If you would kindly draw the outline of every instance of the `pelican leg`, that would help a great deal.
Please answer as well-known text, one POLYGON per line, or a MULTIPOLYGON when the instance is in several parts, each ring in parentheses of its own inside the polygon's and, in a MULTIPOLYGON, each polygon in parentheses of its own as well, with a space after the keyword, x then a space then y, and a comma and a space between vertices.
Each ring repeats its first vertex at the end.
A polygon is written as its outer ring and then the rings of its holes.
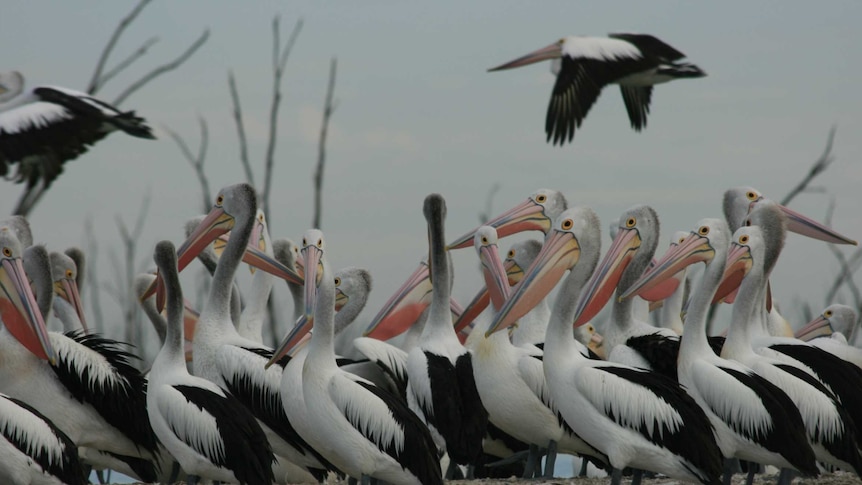
POLYGON ((450 459, 450 461, 446 472, 444 476, 445 479, 452 479, 458 469, 458 465, 454 462, 456 461, 450 459))
POLYGON ((793 479, 799 475, 795 470, 787 468, 782 468, 780 471, 779 476, 777 481, 777 485, 790 485, 793 479))
POLYGON ((348 477, 348 485, 358 485, 358 481, 354 478, 352 477, 348 477))
POLYGON ((544 477, 548 478, 553 477, 555 467, 555 463, 557 452, 557 444, 555 440, 551 440, 548 445, 545 463, 544 477))
POLYGON ((620 485, 622 477, 622 469, 612 468, 610 485, 620 485))
POLYGON ((196 485, 200 482, 200 477, 196 475, 188 475, 186 483, 188 484, 186 485, 196 485))
POLYGON ((372 481, 371 477, 363 473, 360 479, 360 485, 371 485, 372 481))
POLYGON ((752 463, 751 462, 751 466, 749 468, 746 480, 746 485, 752 485, 757 469, 756 465, 752 463))
POLYGON ((539 449, 537 445, 531 444, 529 446, 529 452, 527 456, 527 460, 526 464, 524 468, 523 478, 532 478, 538 457, 539 449))
POLYGON ((174 461, 172 465, 171 472, 168 481, 168 483, 175 483, 177 480, 179 476, 180 472, 180 466, 178 462, 174 461))
POLYGON ((734 458, 726 458, 723 463, 723 474, 722 485, 731 485, 733 475, 736 471, 738 467, 738 460, 734 458))
POLYGON ((634 469, 633 471, 631 485, 640 485, 643 477, 643 470, 639 469, 634 469))
POLYGON ((588 466, 588 461, 586 458, 582 457, 581 458, 582 461, 580 470, 578 474, 578 477, 585 477, 587 476, 588 466))
POLYGON ((471 464, 467 465, 466 475, 465 479, 473 479, 475 476, 475 465, 471 464))

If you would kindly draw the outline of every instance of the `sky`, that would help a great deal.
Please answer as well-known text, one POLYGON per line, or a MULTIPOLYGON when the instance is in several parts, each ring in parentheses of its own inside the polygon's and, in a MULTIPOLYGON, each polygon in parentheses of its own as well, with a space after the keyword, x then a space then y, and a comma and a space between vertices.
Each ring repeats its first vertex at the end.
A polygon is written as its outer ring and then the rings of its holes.
MULTIPOLYGON (((428 251, 421 201, 431 192, 440 192, 448 202, 447 238, 451 240, 477 225, 490 188, 499 183, 490 211, 496 215, 543 186, 563 191, 571 205, 590 205, 606 227, 632 204, 651 204, 662 218, 661 252, 675 230, 692 230, 700 218, 721 216, 721 196, 727 188, 748 184, 779 200, 799 181, 822 151, 831 125, 837 126, 833 165, 813 184, 829 192, 800 195, 790 206, 819 220, 835 198, 834 226, 852 238, 862 239, 862 166, 862 97, 857 94, 862 78, 862 33, 858 28, 862 4, 854 1, 676 2, 517 2, 513 1, 435 2, 235 2, 194 0, 174 2, 155 0, 125 32, 107 65, 112 66, 153 35, 159 39, 146 56, 98 93, 108 101, 153 67, 174 57, 208 27, 211 38, 189 62, 149 84, 121 104, 147 119, 159 138, 152 142, 114 133, 69 164, 30 217, 36 240, 58 250, 86 242, 84 222, 89 218, 101 249, 97 259, 103 284, 112 286, 114 266, 108 252, 121 250, 116 217, 132 224, 145 195, 154 197, 138 246, 138 267, 152 267, 151 250, 160 239, 182 242, 184 221, 203 212, 200 190, 193 171, 163 128, 177 130, 195 150, 198 142, 197 116, 207 119, 210 137, 205 170, 214 189, 244 180, 227 83, 228 70, 236 74, 257 184, 262 181, 272 83, 271 20, 281 15, 284 40, 298 18, 305 22, 285 71, 269 222, 272 236, 300 239, 312 221, 313 174, 330 58, 338 57, 336 104, 327 145, 322 224, 333 265, 367 267, 374 279, 374 289, 361 319, 370 319, 428 251), (709 75, 702 79, 674 81, 655 88, 648 127, 640 134, 631 130, 618 89, 605 89, 570 146, 555 147, 545 143, 544 116, 554 79, 546 63, 490 74, 487 69, 570 35, 605 35, 610 32, 649 32, 680 50, 709 75)), ((107 1, 52 2, 37 0, 6 5, 0 20, 0 43, 5 46, 3 69, 21 70, 30 85, 49 84, 84 90, 105 42, 134 3, 107 1)), ((773 290, 794 325, 796 301, 807 301, 818 311, 839 267, 825 245, 791 235, 773 277, 773 290)), ((455 252, 455 296, 465 304, 482 283, 473 249, 455 252)), ((0 206, 10 213, 21 188, 3 181, 0 206)), ((106 292, 101 298, 107 320, 120 321, 120 311, 106 292)), ((290 301, 286 289, 279 284, 276 298, 290 301)), ((194 280, 183 276, 189 294, 194 280)))

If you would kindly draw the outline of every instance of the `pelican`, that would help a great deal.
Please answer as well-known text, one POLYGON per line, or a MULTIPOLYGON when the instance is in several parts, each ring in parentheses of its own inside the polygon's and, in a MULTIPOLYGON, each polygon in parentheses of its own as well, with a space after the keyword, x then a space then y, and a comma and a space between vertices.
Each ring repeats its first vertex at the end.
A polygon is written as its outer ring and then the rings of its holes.
MULTIPOLYGON (((536 447, 549 449, 544 472, 544 476, 552 476, 556 452, 586 455, 600 462, 607 462, 607 457, 585 442, 573 432, 571 426, 559 417, 550 397, 542 366, 541 351, 513 345, 505 331, 485 337, 489 322, 482 328, 477 328, 478 339, 473 350, 473 366, 476 385, 489 416, 489 421, 507 433, 522 441, 532 444, 531 457, 525 470, 525 478, 532 476, 536 447)), ((496 231, 491 226, 482 226, 476 233, 474 243, 482 264, 485 281, 495 308, 499 310, 509 293, 509 285, 507 273, 498 256, 496 231)))
MULTIPOLYGON (((274 352, 275 358, 286 352, 296 336, 307 333, 311 322, 315 327, 301 371, 303 401, 310 412, 305 413, 306 423, 315 431, 306 437, 318 450, 340 469, 367 484, 370 477, 394 484, 443 484, 435 445, 426 427, 399 399, 363 379, 338 368, 334 348, 334 337, 336 293, 333 275, 326 257, 326 245, 322 232, 313 229, 306 232, 302 241, 302 253, 304 260, 306 317, 284 338, 284 345, 274 352)), ((290 391, 282 388, 283 394, 290 391)))
MULTIPOLYGON (((663 300, 662 306, 659 310, 659 316, 658 321, 660 326, 672 330, 676 333, 681 335, 683 331, 683 321, 681 315, 685 297, 686 289, 687 271, 687 267, 674 275, 667 279, 675 288, 669 297, 663 300)), ((690 234, 684 231, 676 231, 671 239, 670 248, 672 249, 678 246, 690 234)), ((646 271, 652 271, 652 268, 646 271)))
POLYGON ((154 430, 160 441, 177 460, 184 471, 193 476, 231 483, 254 484, 270 483, 274 481, 271 465, 274 458, 266 437, 251 412, 230 394, 208 380, 190 375, 186 367, 183 346, 183 299, 177 271, 177 257, 173 244, 163 240, 155 248, 154 259, 164 280, 167 294, 167 333, 165 341, 153 364, 149 377, 149 391, 147 397, 147 412, 154 430))
POLYGON ((258 268, 297 282, 303 281, 295 273, 248 244, 256 223, 257 205, 256 193, 251 185, 242 183, 222 188, 217 195, 212 209, 178 250, 178 267, 180 271, 198 254, 219 236, 230 230, 231 236, 223 250, 213 277, 208 298, 197 322, 193 345, 193 374, 211 381, 230 392, 251 411, 261 424, 275 454, 305 469, 321 480, 332 467, 299 436, 285 415, 279 393, 282 370, 280 365, 265 367, 273 349, 239 335, 230 316, 232 286, 235 273, 241 261, 252 256, 256 258, 252 264, 258 268))
POLYGON ((89 146, 100 140, 112 131, 121 130, 137 138, 154 139, 152 131, 143 118, 136 116, 134 111, 121 111, 107 103, 82 92, 55 86, 37 86, 25 90, 23 75, 18 71, 0 72, 0 176, 7 176, 11 165, 18 163, 14 181, 27 183, 27 196, 20 201, 18 209, 31 206, 62 172, 64 162, 74 159, 87 151, 89 146))
POLYGON ((773 268, 782 247, 785 235, 785 222, 778 207, 771 205, 755 211, 762 214, 769 212, 768 217, 755 218, 755 212, 750 216, 758 225, 740 227, 733 235, 731 248, 728 254, 725 275, 742 274, 742 279, 734 305, 731 325, 722 353, 722 357, 735 360, 751 368, 760 375, 785 391, 800 411, 807 437, 818 460, 847 470, 862 471, 862 458, 853 422, 847 411, 830 390, 807 369, 800 365, 757 354, 752 346, 752 339, 758 335, 763 321, 754 315, 766 311, 758 298, 765 290, 766 281, 773 268))
MULTIPOLYGON (((533 302, 547 294, 568 269, 570 273, 563 282, 554 305, 545 342, 543 367, 550 395, 562 416, 582 439, 606 455, 613 470, 611 484, 620 484, 622 468, 629 467, 663 473, 674 478, 717 485, 721 471, 721 453, 715 441, 711 424, 696 402, 674 381, 658 373, 611 362, 587 359, 583 354, 583 345, 573 338, 572 328, 576 324, 575 313, 578 295, 596 266, 600 253, 601 229, 597 215, 589 208, 575 207, 564 212, 558 217, 547 237, 543 248, 517 288, 496 316, 489 332, 508 327, 533 306, 533 302)), ((632 482, 640 482, 639 473, 632 482)))
MULTIPOLYGON (((31 347, 21 345, 9 335, 0 334, 0 352, 4 357, 4 365, 0 367, 0 391, 29 404, 51 420, 78 446, 112 453, 120 459, 127 457, 139 467, 136 475, 142 478, 155 478, 157 465, 153 462, 157 448, 155 435, 144 416, 146 412, 145 378, 131 363, 137 357, 125 350, 120 343, 94 335, 75 333, 68 336, 48 331, 44 336, 56 352, 53 362, 46 362, 44 352, 33 353, 31 347)), ((41 246, 30 246, 25 252, 24 266, 36 289, 40 319, 49 313, 53 296, 53 280, 48 252, 41 246)), ((13 232, 0 223, 0 230, 12 237, 13 232)), ((27 227, 25 237, 27 245, 32 243, 32 238, 27 227)))
POLYGON ((545 60, 552 59, 552 72, 557 76, 547 113, 545 127, 548 142, 561 145, 573 139, 576 128, 580 128, 590 109, 606 85, 619 84, 632 127, 637 132, 646 127, 653 86, 676 79, 705 77, 706 73, 694 64, 679 62, 686 55, 653 36, 646 34, 616 33, 603 37, 568 36, 548 46, 489 70, 496 71, 514 68, 545 60))
POLYGON ((451 461, 449 471, 453 471, 452 464, 468 465, 475 463, 482 452, 482 440, 486 432, 487 415, 476 388, 471 361, 471 354, 463 347, 454 331, 450 309, 451 285, 450 260, 445 248, 444 223, 446 212, 445 200, 438 194, 431 194, 424 200, 423 211, 427 223, 429 244, 429 269, 433 286, 432 299, 429 309, 428 319, 418 345, 409 351, 407 363, 408 386, 407 393, 409 407, 427 424, 438 447, 447 452, 451 461))
MULTIPOLYGON (((649 206, 639 205, 628 209, 620 216, 617 234, 599 266, 593 274, 577 305, 575 313, 576 324, 589 321, 600 311, 614 292, 621 294, 640 277, 651 261, 658 243, 659 221, 656 212, 649 206)), ((615 298, 612 307, 610 325, 604 330, 604 340, 609 360, 654 370, 676 380, 676 359, 679 348, 679 335, 667 328, 659 328, 633 317, 633 301, 615 298)))
MULTIPOLYGON (((740 363, 718 357, 713 351, 706 337, 707 314, 714 295, 722 280, 731 233, 726 223, 717 219, 703 219, 698 224, 698 228, 674 244, 652 270, 629 287, 623 298, 627 298, 682 273, 687 266, 703 261, 707 265, 693 294, 686 320, 686 332, 682 335, 677 364, 679 382, 703 409, 714 427, 717 442, 724 456, 786 468, 794 468, 807 475, 814 476, 818 474, 814 453, 808 444, 801 415, 791 399, 778 387, 740 363)), ((730 468, 725 468, 725 484, 730 482, 730 468)))
POLYGON ((857 319, 856 313, 853 308, 842 304, 833 304, 828 307, 816 318, 796 332, 798 338, 854 364, 862 370, 862 349, 849 345, 848 340, 853 338, 854 330, 856 331, 857 319))
POLYGON ((54 278, 54 296, 52 308, 54 313, 62 323, 65 332, 79 330, 88 331, 78 285, 78 270, 75 261, 65 253, 50 252, 51 271, 54 278))

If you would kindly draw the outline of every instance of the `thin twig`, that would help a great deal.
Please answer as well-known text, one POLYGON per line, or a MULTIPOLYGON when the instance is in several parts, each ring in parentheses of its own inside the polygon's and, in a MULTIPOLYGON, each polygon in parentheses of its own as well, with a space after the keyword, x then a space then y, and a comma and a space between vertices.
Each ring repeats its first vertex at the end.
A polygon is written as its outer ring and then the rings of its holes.
POLYGON ((322 119, 318 149, 318 159, 314 175, 314 214, 311 228, 321 228, 322 208, 322 194, 323 178, 325 162, 325 152, 328 127, 331 116, 335 109, 333 98, 336 78, 337 62, 337 58, 332 58, 330 66, 329 78, 322 119))
POLYGON ((94 230, 92 218, 88 216, 85 220, 84 226, 87 252, 88 258, 88 268, 90 273, 86 279, 86 283, 89 288, 90 304, 90 314, 93 318, 94 327, 91 331, 98 332, 104 332, 104 326, 103 317, 99 295, 99 283, 97 266, 98 256, 98 244, 94 234, 94 230))
POLYGON ((157 67, 145 75, 140 79, 125 89, 112 103, 118 106, 128 97, 136 91, 157 77, 178 67, 194 54, 207 40, 209 36, 209 29, 206 29, 198 39, 192 44, 178 57, 172 61, 157 67))
POLYGON ((822 154, 814 163, 805 177, 782 199, 781 204, 786 206, 800 193, 804 191, 810 182, 818 175, 827 169, 830 164, 835 160, 831 153, 836 130, 834 125, 830 130, 826 146, 822 154))
POLYGON ((185 140, 178 133, 164 125, 163 128, 179 147, 185 158, 195 171, 197 177, 201 186, 203 201, 203 212, 207 212, 210 208, 212 199, 208 180, 204 168, 204 164, 208 147, 208 126, 205 120, 199 116, 198 118, 200 129, 200 141, 197 156, 193 155, 185 140))
POLYGON ((130 55, 101 77, 98 83, 98 88, 103 87, 109 80, 113 78, 137 60, 144 56, 148 51, 151 46, 158 42, 158 37, 153 37, 149 39, 130 55))
POLYGON ((280 92, 282 76, 290 53, 301 30, 303 23, 302 18, 297 21, 282 51, 279 45, 280 17, 276 16, 273 20, 273 93, 270 111, 269 139, 266 152, 264 178, 264 188, 262 194, 262 206, 270 217, 271 208, 269 201, 275 150, 278 115, 278 111, 281 100, 281 92, 280 92))
POLYGON ((499 183, 495 182, 489 190, 486 196, 485 205, 485 211, 479 214, 480 224, 484 224, 486 222, 491 218, 492 210, 492 206, 494 195, 498 192, 501 187, 499 183))
POLYGON ((92 95, 96 93, 100 87, 100 81, 105 64, 110 54, 123 32, 140 13, 151 0, 140 0, 133 10, 125 17, 119 23, 102 52, 100 56, 93 74, 87 88, 87 93, 92 95))
POLYGON ((845 282, 853 298, 855 308, 862 308, 862 293, 853 278, 853 274, 858 267, 858 262, 862 257, 862 248, 858 249, 849 260, 845 257, 843 253, 835 247, 836 246, 831 244, 827 246, 833 254, 838 260, 841 267, 841 271, 827 294, 825 305, 827 306, 834 303, 833 299, 842 285, 845 282))
POLYGON ((254 181, 253 172, 249 161, 246 135, 242 116, 241 105, 237 87, 236 88, 235 78, 232 70, 229 70, 228 76, 228 80, 233 107, 233 114, 238 134, 240 149, 240 160, 246 175, 247 182, 254 187, 254 181))

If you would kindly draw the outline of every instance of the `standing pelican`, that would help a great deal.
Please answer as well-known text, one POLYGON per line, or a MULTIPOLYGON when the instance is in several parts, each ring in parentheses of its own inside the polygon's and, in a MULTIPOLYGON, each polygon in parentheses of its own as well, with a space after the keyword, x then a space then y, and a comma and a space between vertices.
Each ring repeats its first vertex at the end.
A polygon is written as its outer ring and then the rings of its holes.
POLYGON ((177 460, 184 471, 193 476, 226 482, 246 484, 261 484, 274 482, 271 466, 274 458, 266 437, 252 414, 230 394, 208 380, 190 375, 186 367, 183 345, 183 298, 177 271, 177 258, 173 243, 163 241, 156 245, 154 259, 164 280, 167 294, 167 333, 165 341, 153 364, 149 377, 149 390, 147 398, 147 408, 149 419, 160 441, 177 460))
POLYGON ((442 477, 434 443, 426 427, 399 399, 363 379, 339 369, 334 350, 334 336, 336 295, 334 278, 326 257, 326 245, 321 231, 312 229, 306 232, 302 241, 302 253, 304 258, 306 319, 301 321, 284 340, 285 345, 274 352, 276 358, 288 350, 294 336, 308 331, 309 322, 313 322, 314 330, 302 368, 302 393, 307 411, 305 416, 314 433, 306 436, 310 443, 340 469, 367 484, 367 478, 375 478, 392 484, 442 484, 442 477))
POLYGON ((575 129, 579 128, 604 87, 609 84, 619 84, 632 127, 637 132, 646 127, 653 86, 676 79, 705 77, 706 73, 694 64, 679 62, 686 55, 653 36, 645 34, 617 33, 604 37, 569 36, 541 49, 489 70, 494 71, 514 68, 545 60, 552 59, 552 72, 557 76, 547 113, 545 127, 548 142, 562 145, 574 137, 575 129))
MULTIPOLYGON (((802 417, 790 398, 778 387, 740 363, 718 357, 711 348, 706 335, 707 315, 711 301, 723 277, 730 238, 729 228, 723 221, 716 219, 704 219, 698 223, 698 228, 674 244, 653 269, 629 287, 623 298, 627 298, 684 272, 687 266, 703 261, 707 265, 693 294, 686 320, 686 331, 682 336, 677 364, 679 382, 704 410, 714 427, 717 442, 726 458, 734 457, 756 463, 768 464, 784 468, 794 468, 807 475, 817 476, 814 454, 807 442, 802 417)), ((725 484, 730 482, 730 468, 725 468, 725 484)))
MULTIPOLYGON (((575 315, 577 297, 596 266, 600 253, 601 230, 598 218, 591 209, 576 207, 561 213, 547 236, 543 248, 517 288, 497 315, 488 333, 510 326, 553 288, 565 273, 570 271, 559 289, 548 327, 543 359, 544 373, 552 399, 562 416, 582 439, 606 455, 613 469, 612 484, 620 484, 622 468, 629 467, 663 473, 674 478, 717 485, 721 471, 721 453, 715 441, 711 424, 696 402, 674 381, 658 373, 611 362, 587 359, 583 354, 583 345, 573 338, 572 327, 578 324, 575 315)), ((640 474, 636 475, 635 483, 640 482, 640 474)))
POLYGON ((828 307, 816 318, 797 331, 796 335, 800 340, 808 341, 814 346, 822 349, 852 363, 862 370, 862 350, 847 343, 858 332, 856 312, 850 306, 839 304, 833 304, 828 307))
POLYGON ((54 280, 54 291, 56 298, 53 299, 53 307, 54 313, 62 323, 65 332, 79 330, 88 331, 78 285, 78 270, 74 260, 64 253, 50 252, 51 269, 54 280))
POLYGON ((427 222, 429 245, 429 268, 433 287, 432 300, 429 308, 428 319, 418 345, 409 351, 407 363, 408 384, 407 393, 409 407, 427 424, 438 447, 448 453, 452 464, 468 465, 474 463, 482 451, 482 440, 486 432, 487 415, 476 388, 470 354, 462 345, 454 331, 449 302, 451 294, 451 276, 450 260, 445 248, 444 223, 446 212, 445 200, 438 194, 430 194, 424 201, 423 212, 427 222))

